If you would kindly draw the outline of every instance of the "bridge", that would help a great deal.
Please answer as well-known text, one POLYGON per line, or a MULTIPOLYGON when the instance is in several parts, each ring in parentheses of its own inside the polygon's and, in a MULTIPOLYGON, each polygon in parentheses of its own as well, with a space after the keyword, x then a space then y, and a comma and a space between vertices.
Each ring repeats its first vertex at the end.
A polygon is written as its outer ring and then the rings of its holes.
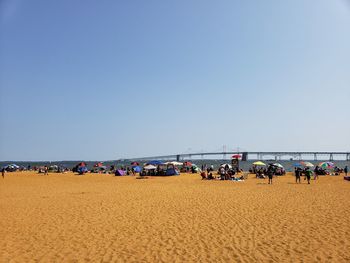
POLYGON ((238 152, 225 151, 221 152, 212 152, 190 153, 176 154, 144 157, 130 158, 124 160, 175 160, 180 161, 188 159, 189 160, 193 159, 200 158, 204 159, 210 157, 218 157, 214 159, 230 159, 231 155, 238 154, 242 154, 242 161, 253 160, 262 160, 267 158, 277 160, 287 159, 300 160, 328 160, 332 161, 336 159, 337 160, 343 160, 350 161, 350 152, 287 152, 272 152, 267 151, 255 152, 238 152))

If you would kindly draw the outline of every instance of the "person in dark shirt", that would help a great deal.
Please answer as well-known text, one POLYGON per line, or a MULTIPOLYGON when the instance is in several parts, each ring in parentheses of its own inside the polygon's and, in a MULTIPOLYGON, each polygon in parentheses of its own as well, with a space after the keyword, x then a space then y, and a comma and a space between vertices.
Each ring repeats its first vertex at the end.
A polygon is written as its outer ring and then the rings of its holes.
POLYGON ((272 181, 274 173, 274 167, 271 165, 270 165, 267 170, 268 179, 268 181, 269 179, 268 184, 272 184, 272 181))
POLYGON ((345 176, 347 176, 348 170, 348 166, 345 166, 344 170, 345 176))
POLYGON ((296 183, 301 183, 301 172, 300 168, 295 168, 295 171, 296 183))

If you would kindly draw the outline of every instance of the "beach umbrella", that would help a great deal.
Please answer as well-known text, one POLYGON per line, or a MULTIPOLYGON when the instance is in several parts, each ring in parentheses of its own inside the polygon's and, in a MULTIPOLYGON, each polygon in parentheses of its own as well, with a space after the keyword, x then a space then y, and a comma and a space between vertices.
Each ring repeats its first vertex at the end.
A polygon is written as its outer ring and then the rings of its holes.
POLYGON ((281 164, 277 163, 275 163, 271 165, 281 168, 284 168, 281 164))
POLYGON ((296 167, 314 167, 314 165, 313 164, 309 162, 302 161, 298 163, 295 163, 294 166, 296 167))
POLYGON ((153 170, 157 168, 156 166, 150 164, 143 167, 145 168, 143 169, 148 170, 153 170))
POLYGON ((334 163, 330 162, 322 162, 318 165, 322 168, 325 169, 330 169, 334 168, 335 164, 334 166, 334 163))
POLYGON ((148 162, 145 164, 150 165, 160 165, 164 163, 158 160, 153 160, 148 162))
POLYGON ((258 162, 254 162, 253 165, 260 166, 266 166, 266 164, 261 161, 256 161, 258 162))
POLYGON ((234 159, 238 159, 242 157, 242 155, 240 154, 234 154, 234 156, 233 154, 231 158, 234 159))
POLYGON ((140 164, 137 162, 132 162, 131 165, 134 166, 138 166, 140 164))
POLYGON ((131 168, 135 171, 133 172, 140 173, 142 170, 140 166, 139 166, 135 166, 131 168))
POLYGON ((305 167, 314 167, 314 165, 312 163, 308 162, 306 162, 302 161, 301 164, 305 167))
POLYGON ((183 166, 191 167, 192 165, 192 163, 188 161, 187 161, 183 163, 183 166))
POLYGON ((183 163, 175 161, 171 161, 173 162, 167 162, 164 164, 168 165, 171 164, 169 165, 179 166, 183 165, 183 163))
POLYGON ((302 167, 302 164, 298 162, 299 163, 294 163, 294 166, 297 167, 302 167))

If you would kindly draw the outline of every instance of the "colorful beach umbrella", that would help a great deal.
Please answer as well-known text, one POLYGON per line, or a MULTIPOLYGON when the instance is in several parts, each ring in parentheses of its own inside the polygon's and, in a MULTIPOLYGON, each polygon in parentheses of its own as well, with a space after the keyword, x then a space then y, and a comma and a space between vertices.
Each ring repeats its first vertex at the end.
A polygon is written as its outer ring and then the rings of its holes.
POLYGON ((266 166, 266 164, 261 161, 257 161, 253 163, 253 165, 260 166, 266 166))
POLYGON ((318 165, 322 168, 325 169, 330 169, 334 168, 335 164, 334 166, 334 163, 330 162, 322 162, 318 165))

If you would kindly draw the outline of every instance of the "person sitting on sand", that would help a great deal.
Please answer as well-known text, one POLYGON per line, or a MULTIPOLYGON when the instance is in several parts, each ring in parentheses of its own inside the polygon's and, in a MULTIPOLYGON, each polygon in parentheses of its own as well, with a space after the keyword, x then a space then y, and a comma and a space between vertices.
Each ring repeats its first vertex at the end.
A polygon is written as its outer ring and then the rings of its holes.
POLYGON ((220 176, 220 180, 225 180, 226 171, 225 170, 223 167, 220 167, 219 172, 220 176))
POLYGON ((202 171, 201 174, 202 180, 206 180, 207 178, 206 172, 204 171, 202 171))
POLYGON ((207 177, 208 180, 214 180, 215 179, 212 173, 210 172, 207 177))
POLYGON ((256 178, 263 179, 265 179, 265 175, 264 174, 263 169, 259 169, 256 174, 256 178))

